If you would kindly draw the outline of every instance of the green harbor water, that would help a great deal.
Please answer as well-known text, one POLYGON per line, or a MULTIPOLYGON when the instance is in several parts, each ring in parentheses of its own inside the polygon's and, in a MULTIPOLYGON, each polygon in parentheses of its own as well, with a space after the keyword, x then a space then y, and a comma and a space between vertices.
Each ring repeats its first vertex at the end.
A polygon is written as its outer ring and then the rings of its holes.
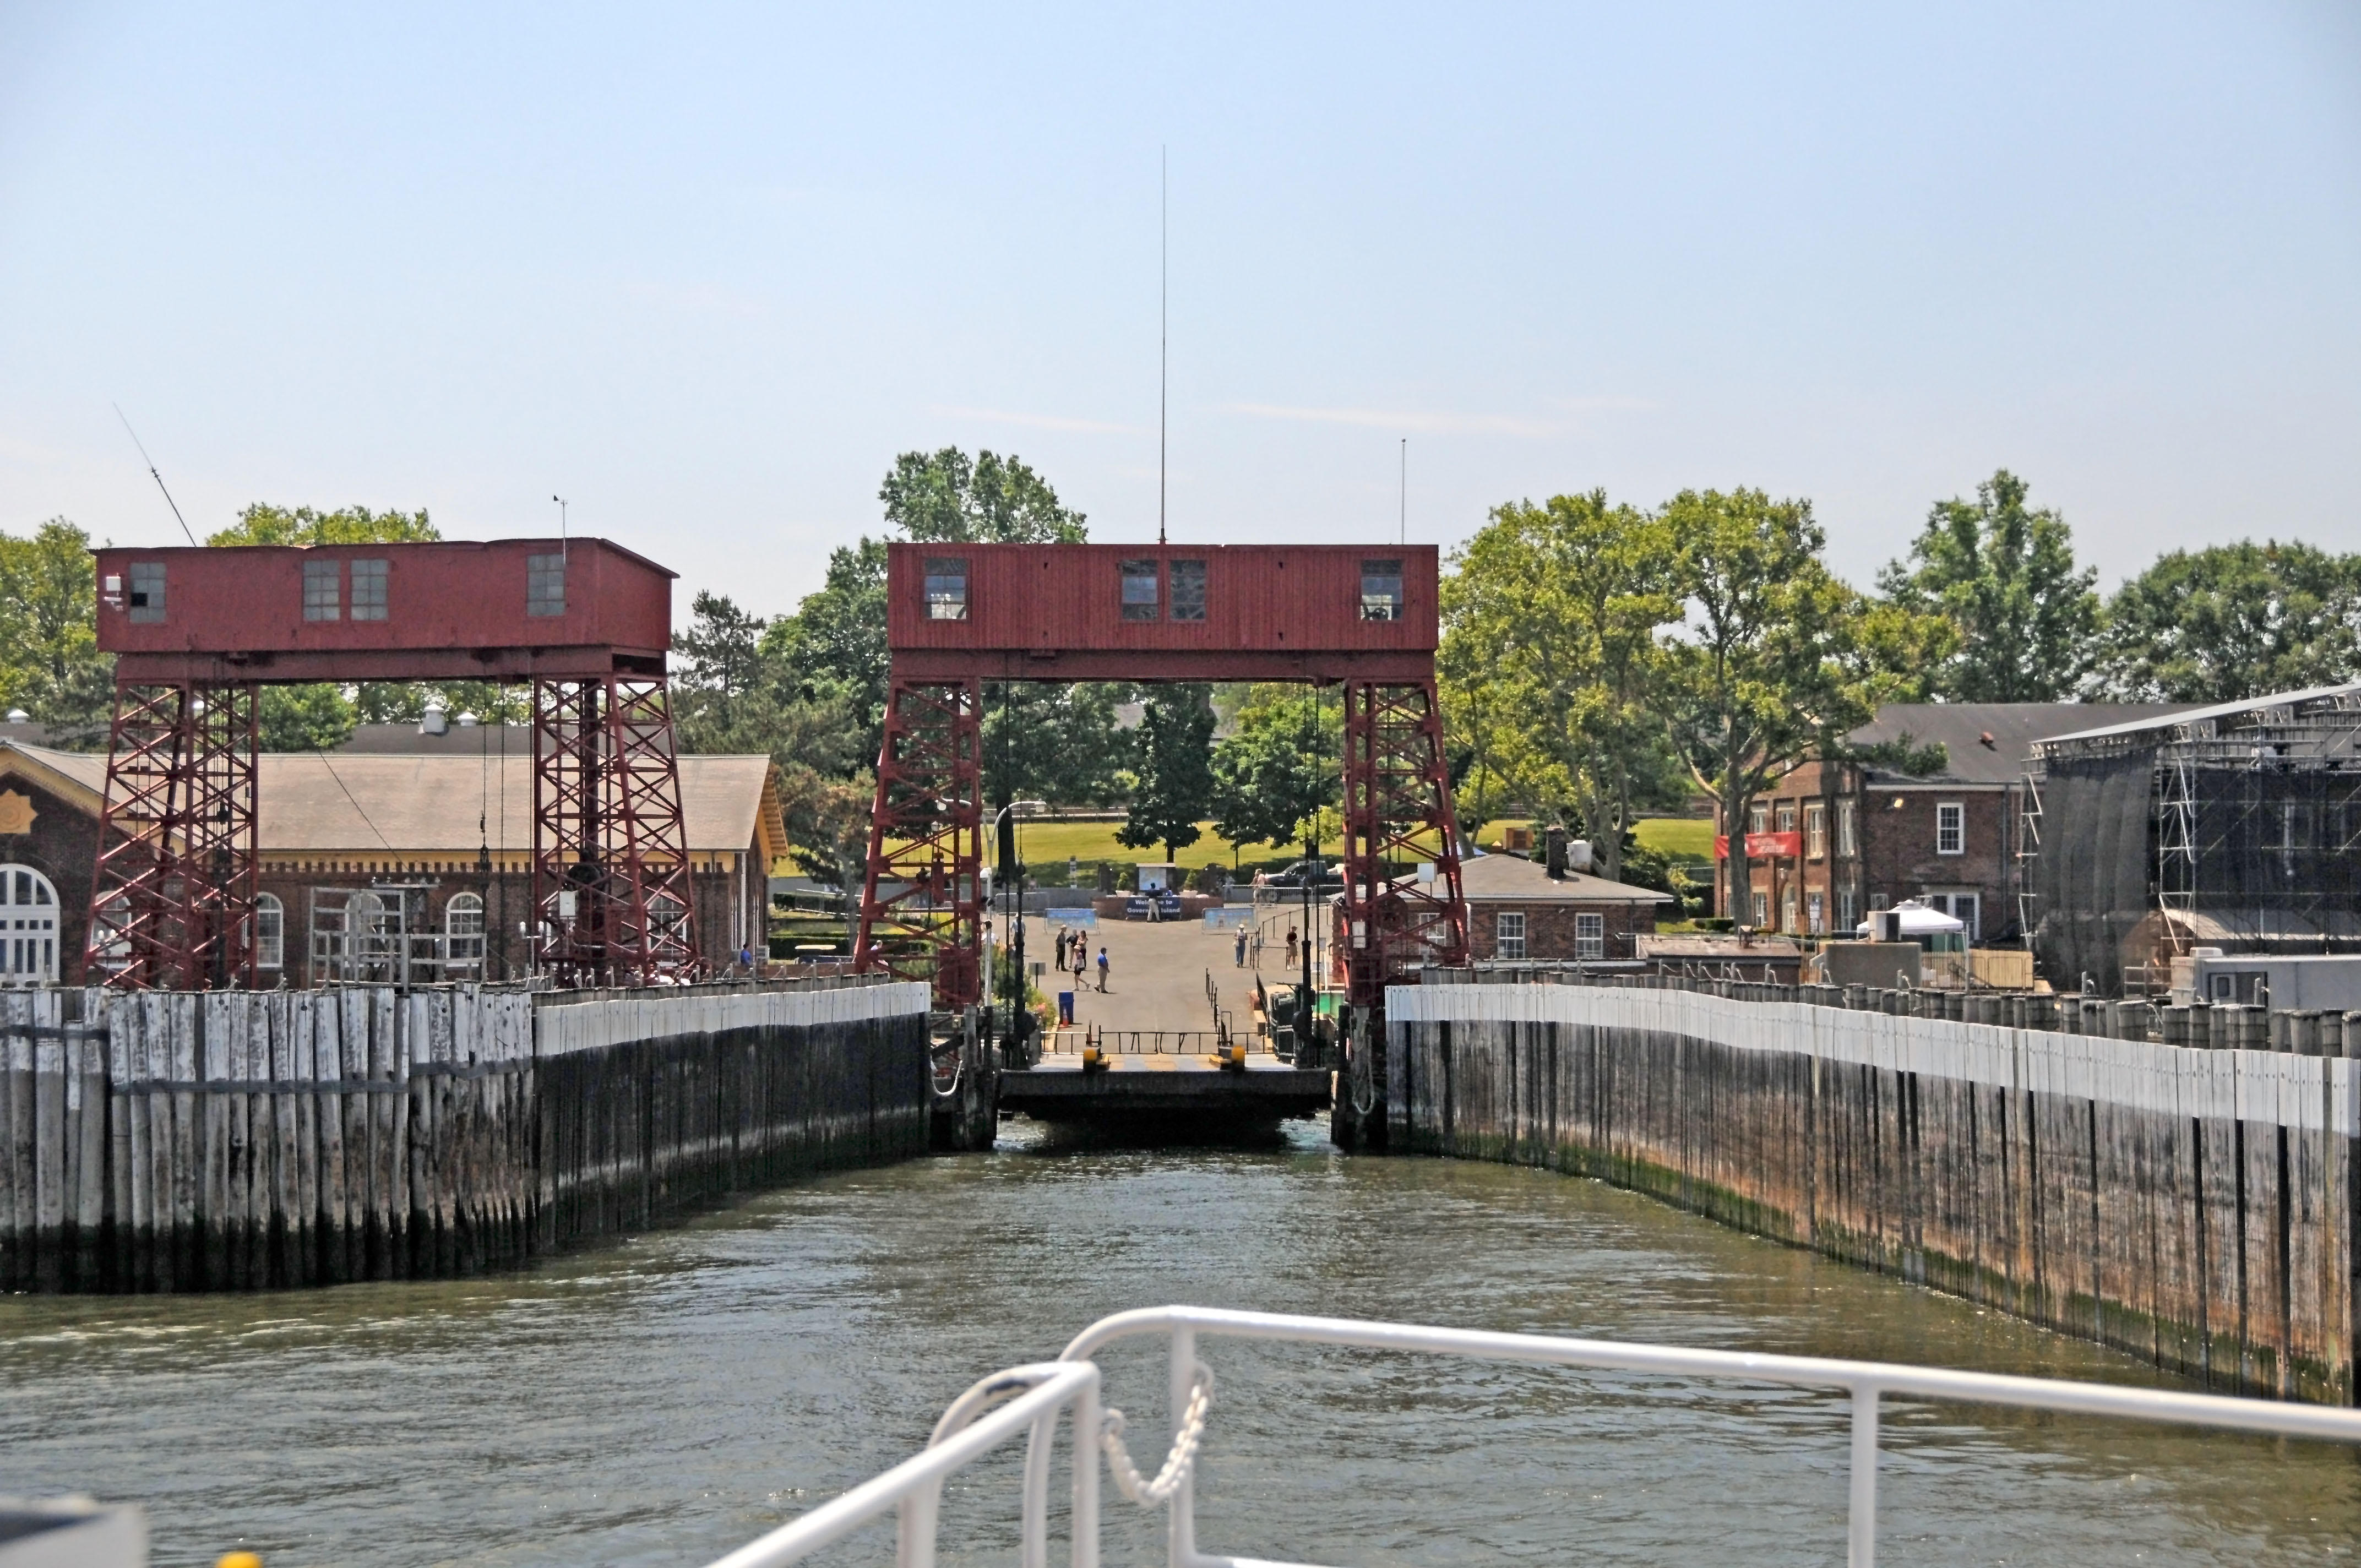
MULTIPOLYGON (((148 1508, 159 1564, 203 1563, 241 1546, 268 1564, 701 1564, 912 1452, 960 1389, 999 1365, 1051 1357, 1075 1331, 1109 1311, 1177 1301, 2157 1383, 2145 1365, 1926 1291, 1748 1238, 1598 1183, 1485 1164, 1340 1157, 1311 1122, 1240 1147, 1136 1149, 1066 1145, 1010 1123, 998 1150, 826 1178, 511 1277, 246 1297, 0 1300, 0 1493, 89 1492, 148 1508)), ((1199 1489, 1199 1542, 1211 1551, 1337 1563, 1825 1564, 1842 1561, 1848 1410, 1834 1395, 1213 1343, 1218 1384, 1199 1489)), ((2347 1563, 2361 1537, 2361 1454, 2342 1449, 1948 1407, 1889 1406, 1882 1545, 1889 1564, 2347 1563)), ((946 1498, 945 1562, 1014 1562, 1015 1451, 946 1498)), ((1163 1365, 1148 1348, 1110 1356, 1108 1398, 1131 1411, 1137 1449, 1159 1448, 1163 1365)), ((1107 1490, 1109 1563, 1161 1562, 1159 1530, 1107 1490)), ((857 1539, 832 1561, 890 1561, 890 1527, 857 1539)))

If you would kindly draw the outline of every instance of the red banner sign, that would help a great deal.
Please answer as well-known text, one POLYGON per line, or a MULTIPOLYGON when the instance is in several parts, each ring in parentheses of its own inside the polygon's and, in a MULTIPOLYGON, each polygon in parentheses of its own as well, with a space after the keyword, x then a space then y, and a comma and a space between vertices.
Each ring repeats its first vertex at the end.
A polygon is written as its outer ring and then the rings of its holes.
MULTIPOLYGON (((1800 857, 1802 853, 1802 833, 1795 831, 1751 833, 1744 836, 1745 853, 1750 861, 1780 857, 1800 857)), ((1729 856, 1729 840, 1727 836, 1715 836, 1714 855, 1717 860, 1727 860, 1729 856)))

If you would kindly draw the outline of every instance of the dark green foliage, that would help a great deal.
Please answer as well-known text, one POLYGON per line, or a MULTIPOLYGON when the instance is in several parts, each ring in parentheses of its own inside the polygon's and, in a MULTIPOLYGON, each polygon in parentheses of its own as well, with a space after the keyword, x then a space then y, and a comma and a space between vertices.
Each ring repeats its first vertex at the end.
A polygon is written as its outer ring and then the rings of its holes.
POLYGON ((2334 555, 2308 544, 2246 542, 2168 554, 2120 587, 2107 604, 2096 685, 2116 699, 2216 703, 2361 678, 2361 554, 2334 555))
POLYGON ((114 660, 96 647, 94 569, 88 533, 62 518, 51 518, 24 539, 0 533, 0 707, 23 707, 33 719, 49 727, 50 743, 71 749, 94 748, 105 743, 112 709, 114 660))
POLYGON ((1282 848, 1294 841, 1321 809, 1335 806, 1340 797, 1341 705, 1330 702, 1323 712, 1312 690, 1260 686, 1237 715, 1235 732, 1213 748, 1212 818, 1219 834, 1235 844, 1265 843, 1282 848))
POLYGON ((2003 468, 1979 487, 1974 503, 1958 498, 1937 503, 1910 552, 1910 564, 1890 562, 1880 576, 1880 587, 1894 603, 1915 612, 1941 614, 1959 630, 1956 649, 1927 673, 1926 695, 1939 701, 2045 702, 2069 700, 2090 666, 2100 614, 2094 568, 2076 569, 2070 528, 2055 510, 2026 508, 2027 484, 2003 468))
POLYGON ((1148 704, 1135 743, 1136 786, 1126 824, 1116 832, 1117 842, 1137 849, 1162 843, 1168 861, 1202 835, 1197 824, 1208 816, 1213 805, 1213 736, 1217 721, 1212 706, 1210 686, 1201 683, 1177 683, 1158 687, 1148 704))

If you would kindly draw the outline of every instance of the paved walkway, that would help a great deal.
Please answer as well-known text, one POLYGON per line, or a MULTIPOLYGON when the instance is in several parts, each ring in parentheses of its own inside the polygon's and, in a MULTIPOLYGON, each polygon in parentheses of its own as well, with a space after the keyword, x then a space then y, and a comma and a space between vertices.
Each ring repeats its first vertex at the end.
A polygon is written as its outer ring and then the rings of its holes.
MULTIPOLYGON (((1076 1025, 1124 1031, 1211 1031, 1213 1018, 1205 992, 1206 975, 1211 973, 1234 1029, 1243 1034, 1249 1026, 1255 970, 1234 966, 1235 934, 1229 931, 1207 932, 1200 921, 1158 923, 1111 921, 1081 931, 1091 941, 1089 979, 1076 997, 1076 1025), (1096 957, 1104 945, 1111 963, 1106 994, 1097 992, 1096 957)), ((1051 959, 1056 928, 1037 916, 1027 923, 1027 960, 1051 959)), ((1263 974, 1267 985, 1283 982, 1283 949, 1266 944, 1263 974)), ((1054 973, 1039 984, 1050 997, 1071 983, 1058 984, 1054 973)))

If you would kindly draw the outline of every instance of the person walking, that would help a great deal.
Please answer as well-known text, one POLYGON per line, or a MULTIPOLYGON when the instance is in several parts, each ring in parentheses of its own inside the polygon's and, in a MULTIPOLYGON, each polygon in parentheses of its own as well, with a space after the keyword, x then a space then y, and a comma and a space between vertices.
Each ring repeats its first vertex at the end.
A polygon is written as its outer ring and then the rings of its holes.
POLYGON ((1097 989, 1102 993, 1106 992, 1110 969, 1108 955, 1105 948, 1103 944, 1099 949, 1097 959, 1097 989))
POLYGON ((1241 969, 1245 967, 1246 951, 1248 941, 1248 930, 1244 925, 1240 925, 1235 935, 1234 959, 1235 966, 1241 969))
POLYGON ((1070 938, 1067 930, 1061 926, 1057 932, 1054 944, 1055 960, 1053 967, 1061 972, 1066 969, 1066 959, 1070 938))

